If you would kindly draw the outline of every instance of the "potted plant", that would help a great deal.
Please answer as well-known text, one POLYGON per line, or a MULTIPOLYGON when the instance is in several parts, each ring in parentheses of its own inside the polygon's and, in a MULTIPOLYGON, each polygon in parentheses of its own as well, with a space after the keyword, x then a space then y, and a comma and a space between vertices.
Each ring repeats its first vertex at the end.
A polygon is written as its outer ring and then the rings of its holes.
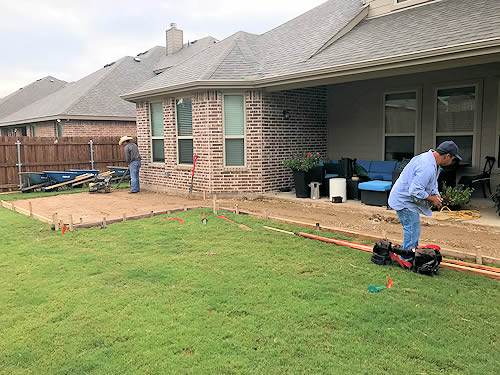
POLYGON ((306 154, 298 156, 294 158, 284 161, 284 166, 291 169, 293 173, 294 180, 296 193, 296 198, 305 198, 309 197, 308 185, 311 179, 312 173, 316 171, 314 170, 319 167, 320 157, 319 153, 306 153, 306 154))
POLYGON ((464 185, 459 185, 455 187, 446 186, 446 184, 443 184, 441 195, 443 199, 443 206, 446 206, 452 210, 458 210, 462 208, 470 202, 471 196, 473 189, 469 188, 464 188, 464 185))

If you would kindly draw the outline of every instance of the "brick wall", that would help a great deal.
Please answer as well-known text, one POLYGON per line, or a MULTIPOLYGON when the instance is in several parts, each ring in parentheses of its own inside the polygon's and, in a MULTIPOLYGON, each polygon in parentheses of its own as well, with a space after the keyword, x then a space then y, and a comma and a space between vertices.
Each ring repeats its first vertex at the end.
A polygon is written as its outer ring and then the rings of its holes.
POLYGON ((313 88, 300 89, 264 94, 262 102, 263 142, 262 147, 263 153, 262 191, 275 191, 281 188, 293 187, 293 179, 291 171, 283 167, 283 161, 299 154, 310 152, 319 152, 321 156, 326 157, 327 147, 327 96, 326 87, 317 87, 313 88), (285 121, 283 111, 287 110, 289 114, 289 119, 285 121))
POLYGON ((63 120, 62 125, 62 136, 109 136, 128 135, 134 137, 136 136, 136 123, 133 121, 107 121, 85 120, 71 120, 67 122, 63 120))
MULTIPOLYGON (((246 129, 246 167, 224 167, 224 148, 222 107, 223 93, 215 91, 202 91, 192 95, 193 150, 199 157, 197 162, 193 188, 193 192, 223 193, 260 192, 277 190, 281 187, 292 186, 291 172, 283 167, 283 160, 301 152, 316 151, 326 156, 326 131, 327 127, 326 96, 326 88, 303 89, 269 94, 264 94, 259 90, 245 91, 246 129), (290 120, 283 120, 283 109, 290 110, 290 120)), ((171 98, 164 98, 163 103, 165 163, 151 163, 149 108, 147 103, 137 103, 137 124, 138 144, 142 158, 141 183, 144 189, 187 193, 191 179, 191 165, 177 165, 177 149, 175 111, 175 100, 171 98)))
MULTIPOLYGON (((128 135, 134 137, 137 135, 136 127, 136 123, 132 121, 105 121, 83 120, 72 120, 66 121, 64 120, 61 122, 62 126, 62 136, 109 136, 128 135)), ((27 135, 32 136, 30 127, 35 126, 35 137, 52 137, 56 136, 56 131, 54 121, 46 121, 22 125, 20 126, 26 126, 27 135)))
MULTIPOLYGON (((35 136, 38 137, 55 137, 56 135, 55 126, 53 121, 45 121, 47 122, 42 122, 33 124, 35 128, 35 136)), ((31 126, 27 125, 28 129, 31 126)), ((31 136, 31 131, 30 134, 31 136)))

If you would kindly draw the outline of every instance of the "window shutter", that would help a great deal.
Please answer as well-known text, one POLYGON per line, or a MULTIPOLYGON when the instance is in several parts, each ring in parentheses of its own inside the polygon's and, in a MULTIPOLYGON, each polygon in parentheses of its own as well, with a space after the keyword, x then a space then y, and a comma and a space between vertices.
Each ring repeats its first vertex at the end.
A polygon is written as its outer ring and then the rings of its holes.
POLYGON ((153 162, 164 162, 165 160, 164 143, 164 139, 153 139, 152 142, 152 146, 153 162))
POLYGON ((177 101, 176 107, 177 111, 177 116, 178 136, 192 136, 192 100, 189 98, 184 98, 177 101))
POLYGON ((465 87, 463 88, 457 88, 438 90, 437 115, 437 122, 436 131, 441 133, 470 132, 474 132, 475 112, 475 101, 476 103, 475 87, 465 87))
POLYGON ((417 101, 415 92, 387 94, 385 98, 385 130, 386 134, 403 133, 415 133, 415 129, 417 117, 417 101))
POLYGON ((193 162, 193 140, 191 139, 180 139, 178 140, 179 150, 179 164, 192 164, 193 162))
POLYGON ((162 107, 162 103, 152 103, 150 104, 151 114, 151 128, 152 136, 155 137, 164 137, 163 114, 162 107))
POLYGON ((242 95, 224 95, 224 130, 226 136, 244 136, 244 100, 242 95))
POLYGON ((226 165, 227 166, 244 166, 244 138, 226 138, 225 141, 226 165))

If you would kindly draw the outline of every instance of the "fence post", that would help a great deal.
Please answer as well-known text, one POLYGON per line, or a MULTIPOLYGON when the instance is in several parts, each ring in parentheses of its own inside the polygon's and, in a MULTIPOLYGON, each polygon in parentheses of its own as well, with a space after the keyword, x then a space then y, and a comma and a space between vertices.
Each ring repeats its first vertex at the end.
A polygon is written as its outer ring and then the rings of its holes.
POLYGON ((16 142, 17 150, 17 162, 16 166, 18 166, 19 185, 19 188, 21 191, 22 187, 22 171, 21 154, 20 149, 21 143, 18 139, 16 142))
POLYGON ((90 157, 91 169, 94 169, 94 156, 93 141, 91 138, 90 141, 88 143, 90 146, 90 157))

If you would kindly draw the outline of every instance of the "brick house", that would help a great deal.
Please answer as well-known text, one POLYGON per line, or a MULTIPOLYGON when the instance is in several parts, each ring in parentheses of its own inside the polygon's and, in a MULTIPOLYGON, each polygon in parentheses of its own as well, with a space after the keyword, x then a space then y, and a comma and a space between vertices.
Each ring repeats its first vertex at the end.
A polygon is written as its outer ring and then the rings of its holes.
POLYGON ((425 151, 446 139, 452 139, 460 145, 466 167, 481 168, 485 155, 498 155, 500 134, 499 95, 500 49, 500 6, 497 0, 331 0, 262 35, 239 32, 217 43, 195 56, 147 81, 122 97, 137 104, 138 143, 143 156, 142 183, 146 189, 183 193, 188 189, 194 154, 199 156, 194 183, 194 192, 226 193, 274 191, 293 186, 291 173, 283 167, 283 161, 299 153, 315 151, 331 159, 346 157, 373 160, 395 160, 425 151))
POLYGON ((293 186, 291 173, 283 167, 283 160, 304 152, 319 152, 330 159, 345 157, 372 160, 395 160, 414 155, 434 147, 444 139, 453 139, 460 146, 466 168, 481 169, 485 155, 499 155, 500 129, 499 81, 500 70, 500 3, 494 0, 331 0, 302 15, 261 35, 239 32, 219 42, 195 56, 147 81, 122 97, 137 104, 138 143, 143 156, 142 183, 146 189, 181 192, 188 190, 194 154, 199 156, 194 183, 194 192, 261 193, 293 186))
POLYGON ((126 56, 75 82, 59 85, 58 89, 50 92, 46 90, 34 100, 23 100, 18 97, 16 110, 2 113, 2 104, 5 99, 0 99, 0 127, 2 136, 18 134, 43 137, 66 136, 97 136, 136 135, 135 105, 120 98, 120 94, 129 90, 143 82, 172 67, 208 47, 215 42, 214 38, 208 37, 186 44, 182 43, 182 32, 173 25, 166 33, 166 47, 157 46, 135 56, 126 56), (180 41, 171 36, 181 36, 180 41))
MULTIPOLYGON (((47 76, 25 86, 5 97, 0 100, 0 119, 18 111, 24 107, 53 93, 62 88, 68 83, 51 76, 47 76)), ((12 126, 0 128, 0 135, 8 136, 23 135, 27 135, 27 130, 26 126, 12 126)))

